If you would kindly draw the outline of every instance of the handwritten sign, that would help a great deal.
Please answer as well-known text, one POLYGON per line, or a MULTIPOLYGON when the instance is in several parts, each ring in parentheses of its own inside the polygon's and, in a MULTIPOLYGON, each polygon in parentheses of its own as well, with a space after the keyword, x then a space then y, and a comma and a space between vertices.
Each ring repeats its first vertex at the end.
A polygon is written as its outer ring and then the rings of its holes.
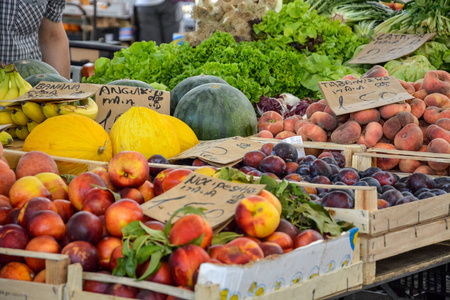
POLYGON ((96 120, 109 133, 116 119, 133 106, 140 106, 148 108, 163 114, 170 114, 170 93, 165 91, 144 88, 124 86, 104 85, 97 92, 95 98, 99 108, 96 120))
POLYGON ((198 173, 191 172, 185 180, 168 191, 141 205, 145 215, 163 222, 168 221, 171 216, 177 209, 188 206, 193 206, 206 209, 205 214, 206 218, 213 228, 218 227, 227 222, 234 215, 237 204, 243 199, 251 195, 257 195, 264 189, 265 185, 237 183, 215 178, 198 173))
POLYGON ((87 98, 93 96, 101 85, 82 83, 75 83, 53 82, 46 82, 42 81, 23 95, 17 98, 10 100, 4 101, 14 103, 24 101, 45 102, 50 100, 54 101, 58 100, 62 100, 73 101, 87 98))
POLYGON ((203 141, 191 148, 173 157, 169 158, 170 161, 173 161, 185 159, 193 159, 198 158, 210 164, 219 167, 230 166, 240 161, 247 152, 254 150, 261 150, 261 143, 242 137, 237 136, 235 137, 207 141, 203 141))
POLYGON ((327 103, 336 115, 340 115, 361 110, 378 107, 389 104, 414 98, 404 89, 396 78, 392 76, 378 77, 353 80, 345 80, 335 81, 319 82, 319 87, 327 103))
POLYGON ((422 34, 418 35, 412 34, 402 34, 380 33, 352 59, 348 63, 355 64, 376 64, 399 58, 409 54, 416 50, 427 41, 433 37, 436 33, 422 34))

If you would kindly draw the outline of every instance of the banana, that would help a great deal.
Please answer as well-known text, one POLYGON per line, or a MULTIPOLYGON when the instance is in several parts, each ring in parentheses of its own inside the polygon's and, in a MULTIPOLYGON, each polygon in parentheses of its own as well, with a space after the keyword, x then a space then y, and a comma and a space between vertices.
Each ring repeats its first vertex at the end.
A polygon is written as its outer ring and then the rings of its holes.
POLYGON ((5 77, 0 86, 0 100, 4 100, 5 97, 9 90, 10 83, 8 74, 5 73, 5 77))
POLYGON ((95 101, 91 98, 87 98, 87 99, 80 100, 80 104, 79 106, 75 105, 67 104, 69 105, 63 105, 58 106, 58 113, 62 115, 71 114, 78 114, 90 118, 94 120, 96 118, 98 111, 98 107, 95 101))
POLYGON ((27 117, 36 122, 39 123, 43 122, 46 118, 46 117, 43 112, 43 110, 40 104, 35 102, 25 101, 21 103, 22 110, 27 117))
POLYGON ((0 111, 0 125, 14 124, 11 117, 11 111, 7 110, 3 111, 0 111))
POLYGON ((18 70, 14 70, 12 74, 13 74, 13 76, 16 81, 19 91, 19 96, 21 96, 28 92, 32 87, 31 86, 27 81, 25 81, 17 71, 18 70))
POLYGON ((29 119, 20 108, 14 108, 11 112, 11 118, 15 125, 27 125, 27 123, 29 119))
POLYGON ((22 139, 20 140, 25 140, 29 133, 27 126, 18 126, 16 129, 16 134, 17 138, 22 139))
POLYGON ((17 83, 14 76, 11 72, 7 72, 7 76, 10 84, 9 90, 8 91, 2 100, 11 100, 17 98, 19 95, 19 89, 17 85, 17 83))
POLYGON ((47 102, 45 103, 41 103, 41 106, 44 114, 46 118, 49 118, 60 115, 58 113, 58 107, 56 103, 53 103, 47 102))
POLYGON ((13 137, 11 138, 17 138, 16 131, 16 127, 9 127, 5 130, 13 137))
POLYGON ((36 126, 40 124, 41 123, 37 123, 37 122, 30 119, 29 119, 26 125, 29 132, 29 133, 32 132, 32 131, 36 126))
POLYGON ((13 138, 7 131, 3 131, 1 132, 0 133, 0 141, 3 146, 9 145, 10 144, 13 142, 13 138))

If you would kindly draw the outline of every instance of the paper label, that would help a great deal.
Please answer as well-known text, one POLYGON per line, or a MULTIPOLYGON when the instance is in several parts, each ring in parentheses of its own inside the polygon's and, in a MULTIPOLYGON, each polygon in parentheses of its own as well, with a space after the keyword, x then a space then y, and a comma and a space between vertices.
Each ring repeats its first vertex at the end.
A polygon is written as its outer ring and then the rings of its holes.
POLYGON ((378 77, 353 80, 346 80, 319 82, 319 87, 327 103, 336 115, 340 115, 353 112, 381 106, 415 98, 408 93, 394 76, 387 76, 385 77, 378 77))
POLYGON ((180 183, 166 192, 141 205, 145 215, 165 223, 177 209, 188 206, 193 206, 201 208, 206 208, 205 215, 207 220, 214 229, 233 217, 237 204, 243 199, 251 195, 257 195, 264 189, 265 185, 253 184, 236 183, 220 179, 194 172, 192 172, 180 183))
MULTIPOLYGON (((303 145, 302 137, 300 136, 295 136, 291 137, 283 139, 283 141, 293 145, 303 145)), ((299 158, 305 156, 305 152, 303 147, 296 147, 298 156, 299 158)))
POLYGON ((418 35, 414 34, 404 34, 380 33, 351 60, 347 63, 356 64, 377 64, 399 58, 412 53, 425 43, 427 41, 435 35, 435 33, 423 34, 418 35))
POLYGON ((145 107, 163 114, 170 114, 170 93, 165 91, 144 88, 124 86, 104 85, 97 91, 95 98, 96 102, 98 105, 98 114, 95 120, 108 132, 110 131, 114 123, 117 119, 119 117, 130 108, 134 106, 140 106, 145 107))

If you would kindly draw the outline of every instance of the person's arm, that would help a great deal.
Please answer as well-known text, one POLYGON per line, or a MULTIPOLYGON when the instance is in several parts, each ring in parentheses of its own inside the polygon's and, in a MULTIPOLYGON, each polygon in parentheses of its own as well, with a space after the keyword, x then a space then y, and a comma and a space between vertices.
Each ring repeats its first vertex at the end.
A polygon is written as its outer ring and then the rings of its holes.
POLYGON ((69 44, 66 32, 65 31, 62 22, 54 22, 44 17, 39 30, 39 43, 42 54, 42 60, 55 68, 60 74, 70 80, 70 65, 69 44))

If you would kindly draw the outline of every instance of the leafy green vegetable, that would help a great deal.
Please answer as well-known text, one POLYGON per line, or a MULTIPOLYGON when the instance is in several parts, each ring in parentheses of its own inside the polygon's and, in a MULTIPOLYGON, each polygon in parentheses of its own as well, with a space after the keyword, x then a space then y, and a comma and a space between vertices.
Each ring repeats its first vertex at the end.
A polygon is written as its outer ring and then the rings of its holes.
POLYGON ((413 54, 418 55, 422 55, 426 57, 433 66, 437 69, 446 70, 450 71, 450 50, 445 44, 434 41, 430 42, 427 42, 414 52, 413 54))
POLYGON ((394 76, 398 79, 410 82, 414 82, 419 79, 422 79, 428 71, 436 69, 428 60, 425 56, 421 55, 414 55, 404 59, 391 60, 383 66, 388 71, 389 75, 394 76))

